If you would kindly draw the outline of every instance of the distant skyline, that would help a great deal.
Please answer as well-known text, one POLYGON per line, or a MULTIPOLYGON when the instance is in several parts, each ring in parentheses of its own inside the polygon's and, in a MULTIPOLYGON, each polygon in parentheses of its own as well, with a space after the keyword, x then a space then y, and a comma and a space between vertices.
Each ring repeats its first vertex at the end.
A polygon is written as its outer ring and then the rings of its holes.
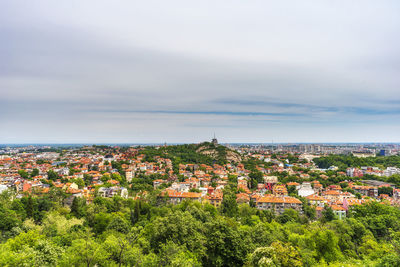
POLYGON ((264 1, 130 1, 42 1, 5 0, 0 2, 0 143, 195 143, 212 139, 214 132, 220 143, 297 143, 400 142, 400 1, 264 1))
MULTIPOLYGON (((13 144, 10 143, 6 144, 0 144, 0 150, 8 147, 13 148, 31 147, 29 146, 38 147, 50 147, 54 148, 61 147, 74 147, 91 146, 98 145, 126 147, 129 146, 133 147, 136 146, 163 146, 165 143, 68 143, 55 143, 51 144, 41 143, 27 143, 13 144)), ((267 147, 276 147, 281 146, 286 147, 291 146, 310 145, 333 146, 343 147, 350 146, 358 147, 359 146, 363 146, 366 148, 376 145, 378 149, 382 149, 389 146, 399 146, 400 143, 336 143, 338 142, 330 143, 252 143, 219 143, 220 145, 237 146, 244 145, 255 146, 259 145, 267 147)), ((195 144, 204 143, 203 142, 179 143, 166 143, 167 146, 176 145, 191 144, 195 144)))

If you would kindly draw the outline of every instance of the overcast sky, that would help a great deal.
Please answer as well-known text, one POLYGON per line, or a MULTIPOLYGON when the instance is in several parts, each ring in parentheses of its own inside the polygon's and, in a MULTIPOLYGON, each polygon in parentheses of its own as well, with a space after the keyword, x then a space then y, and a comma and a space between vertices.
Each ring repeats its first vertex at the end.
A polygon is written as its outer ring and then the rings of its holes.
POLYGON ((142 1, 81 1, 30 1, 6 0, 0 2, 0 143, 82 143, 131 142, 135 143, 158 142, 198 142, 211 139, 215 131, 220 142, 342 142, 400 142, 400 1, 353 0, 333 1, 233 1, 146 0, 142 1))

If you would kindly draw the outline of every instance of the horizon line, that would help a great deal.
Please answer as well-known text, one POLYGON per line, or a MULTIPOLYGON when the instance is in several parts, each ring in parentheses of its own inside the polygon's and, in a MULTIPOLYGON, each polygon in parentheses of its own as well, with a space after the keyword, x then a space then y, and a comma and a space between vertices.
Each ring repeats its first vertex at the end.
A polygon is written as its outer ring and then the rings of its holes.
MULTIPOLYGON (((77 143, 71 142, 60 143, 54 142, 50 142, 46 143, 42 142, 32 142, 10 143, 0 143, 0 146, 11 145, 148 145, 171 144, 195 144, 207 142, 212 142, 210 141, 202 141, 198 142, 75 142, 77 143)), ((266 144, 270 145, 287 144, 293 145, 294 144, 400 144, 400 142, 378 142, 368 141, 364 142, 360 141, 352 141, 348 142, 219 142, 219 144, 266 144)))

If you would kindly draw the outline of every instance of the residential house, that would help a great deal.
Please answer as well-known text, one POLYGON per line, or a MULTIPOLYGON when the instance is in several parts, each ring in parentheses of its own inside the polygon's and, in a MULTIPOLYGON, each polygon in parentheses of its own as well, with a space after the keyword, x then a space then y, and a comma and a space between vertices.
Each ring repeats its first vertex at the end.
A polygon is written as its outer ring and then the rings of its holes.
POLYGON ((282 214, 283 213, 285 209, 294 209, 300 212, 301 212, 302 208, 302 203, 299 199, 292 197, 284 196, 264 195, 266 196, 261 197, 256 200, 256 207, 261 210, 272 210, 276 213, 278 214, 282 214))

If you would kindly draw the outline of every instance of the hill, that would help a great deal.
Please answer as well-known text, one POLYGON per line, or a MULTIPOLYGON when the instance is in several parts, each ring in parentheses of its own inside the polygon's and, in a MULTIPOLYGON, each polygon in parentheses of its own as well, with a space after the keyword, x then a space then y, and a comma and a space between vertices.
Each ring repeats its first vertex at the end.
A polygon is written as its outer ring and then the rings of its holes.
POLYGON ((211 143, 207 142, 206 142, 199 144, 197 149, 196 152, 201 154, 206 155, 214 159, 215 160, 226 163, 226 162, 239 163, 242 159, 239 153, 224 146, 220 145, 215 145, 211 143))
POLYGON ((226 147, 222 145, 215 145, 209 142, 204 142, 199 144, 193 144, 175 145, 163 147, 156 148, 152 147, 145 148, 143 152, 146 156, 146 161, 155 161, 154 157, 158 156, 171 159, 174 163, 174 166, 176 163, 189 164, 204 164, 211 165, 215 163, 221 165, 225 164, 229 162, 234 163, 239 163, 242 159, 239 153, 226 147))

